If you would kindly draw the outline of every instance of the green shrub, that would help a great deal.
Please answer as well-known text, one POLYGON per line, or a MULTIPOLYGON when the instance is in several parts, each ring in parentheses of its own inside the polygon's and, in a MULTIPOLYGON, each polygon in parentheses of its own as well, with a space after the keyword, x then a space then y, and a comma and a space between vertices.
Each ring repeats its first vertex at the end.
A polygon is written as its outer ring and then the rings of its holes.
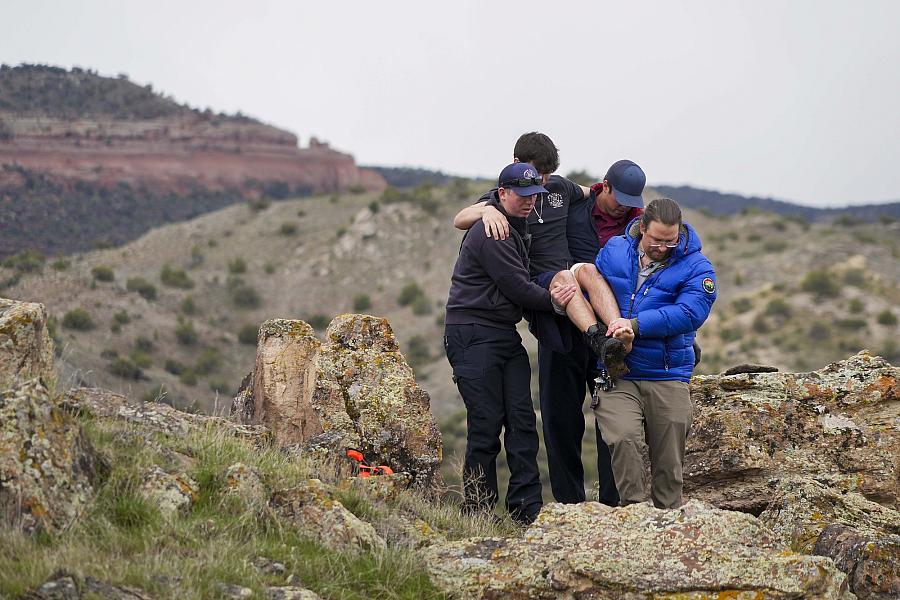
POLYGON ((784 251, 787 249, 788 245, 786 241, 777 237, 776 239, 767 240, 767 241, 763 243, 763 251, 767 253, 779 253, 784 251))
POLYGON ((841 292, 841 288, 835 277, 830 272, 823 270, 812 270, 807 273, 801 283, 801 289, 806 292, 813 294, 818 298, 831 298, 839 296, 841 292))
POLYGON ((179 375, 186 370, 186 366, 180 362, 174 359, 166 359, 164 366, 164 370, 174 375, 179 375))
POLYGON ((269 275, 271 275, 275 270, 275 266, 274 264, 270 262, 266 262, 263 267, 264 272, 269 275))
POLYGON ((815 342, 822 342, 831 338, 831 331, 829 327, 826 323, 818 321, 813 321, 810 325, 807 335, 809 339, 815 342))
POLYGON ((865 310, 865 306, 863 301, 859 298, 854 298, 849 301, 848 306, 848 312, 853 314, 857 314, 861 313, 865 310))
POLYGON ((196 315, 198 311, 198 308, 192 295, 187 295, 182 301, 180 305, 180 311, 184 314, 190 316, 196 315))
POLYGON ((336 238, 340 238, 347 234, 347 228, 342 226, 337 229, 335 234, 336 238))
POLYGON ((428 343, 426 337, 421 335, 415 335, 408 340, 405 355, 407 361, 413 368, 427 364, 435 360, 428 347, 428 343))
POLYGON ((131 317, 125 309, 118 309, 113 315, 113 322, 122 325, 129 323, 131 321, 131 317))
POLYGON ((355 184, 348 187, 347 190, 350 194, 358 195, 366 192, 366 188, 360 184, 355 184))
POLYGON ((256 198, 248 200, 248 206, 252 211, 257 212, 267 209, 271 205, 271 201, 266 198, 256 198))
POLYGON ((368 206, 369 210, 374 214, 378 213, 380 209, 380 204, 376 201, 372 201, 368 206))
POLYGON ((168 263, 166 263, 161 270, 160 275, 160 279, 163 284, 171 287, 183 289, 190 289, 194 287, 194 283, 189 277, 184 269, 175 267, 168 263))
POLYGON ((189 368, 185 368, 179 375, 179 380, 184 384, 190 386, 194 386, 197 384, 198 380, 197 374, 193 370, 189 368))
POLYGON ((51 263, 51 267, 55 270, 59 271, 63 271, 68 270, 71 266, 71 261, 68 259, 63 257, 59 257, 51 263))
POLYGON ((740 297, 732 301, 731 305, 737 314, 742 314, 752 309, 753 307, 753 302, 751 298, 745 297, 740 297))
POLYGON ((220 369, 222 362, 222 358, 220 353, 217 349, 209 347, 203 350, 197 358, 193 370, 199 375, 207 375, 220 369))
POLYGON ((792 312, 792 308, 785 299, 778 297, 780 298, 774 298, 767 303, 765 311, 768 315, 787 318, 791 316, 792 312))
POLYGON ((331 318, 327 315, 321 313, 317 313, 309 316, 304 320, 312 327, 317 331, 324 331, 331 322, 331 318))
POLYGON ((412 312, 417 315, 422 315, 429 314, 434 311, 431 302, 423 295, 418 298, 413 302, 412 307, 412 312))
POLYGON ((291 222, 282 223, 279 229, 279 233, 284 236, 292 236, 296 234, 298 229, 296 224, 291 222))
POLYGON ((879 313, 877 317, 877 322, 882 325, 889 326, 896 326, 898 322, 897 316, 889 309, 885 309, 879 313))
POLYGON ((153 352, 155 349, 155 345, 153 341, 149 338, 145 336, 137 336, 134 341, 134 348, 140 351, 145 352, 153 352))
POLYGON ((108 360, 112 360, 118 357, 119 355, 118 351, 114 349, 110 348, 106 348, 100 352, 101 358, 108 360))
POLYGON ((85 310, 78 307, 67 312, 64 316, 62 322, 62 326, 68 329, 83 331, 92 330, 95 326, 90 314, 85 310))
POLYGON ((770 324, 763 313, 756 314, 752 323, 752 330, 757 333, 766 333, 770 331, 770 324))
POLYGON ((129 356, 129 357, 134 364, 138 367, 143 368, 148 368, 152 366, 152 358, 148 353, 137 349, 133 349, 129 356))
POLYGON ((843 329, 854 330, 864 329, 868 327, 868 324, 866 320, 861 318, 845 318, 835 320, 835 325, 843 329))
POLYGON ((723 342, 728 342, 737 340, 741 338, 743 334, 742 330, 738 327, 734 327, 732 328, 722 328, 719 333, 721 338, 723 342))
POLYGON ((108 266, 104 265, 99 265, 92 268, 92 273, 94 280, 99 281, 106 282, 110 282, 114 280, 114 272, 112 268, 108 266))
POLYGON ((177 341, 182 345, 190 346, 196 344, 199 337, 191 321, 180 321, 179 325, 176 328, 175 333, 177 341))
POLYGON ((258 340, 258 326, 253 324, 243 324, 238 333, 238 339, 241 344, 250 345, 256 345, 258 340))
POLYGON ((231 396, 232 394, 231 388, 225 380, 216 378, 218 379, 211 379, 209 382, 209 386, 210 390, 220 395, 227 396, 231 396))
POLYGON ((117 357, 108 365, 107 369, 113 374, 124 379, 139 380, 143 378, 143 373, 142 369, 126 358, 121 357, 117 357))
POLYGON ((415 282, 411 282, 403 287, 397 299, 397 303, 401 306, 407 306, 411 305, 419 299, 419 298, 424 297, 424 292, 415 282))
POLYGON ((246 272, 247 268, 247 264, 245 260, 241 257, 237 257, 228 262, 228 269, 231 274, 242 274, 246 272))
POLYGON ((242 282, 231 289, 231 298, 233 303, 240 308, 250 309, 259 307, 261 304, 261 298, 254 288, 242 282))
POLYGON ((157 298, 157 290, 155 286, 144 278, 138 277, 129 278, 126 283, 126 289, 129 291, 135 292, 147 300, 152 301, 157 298))
POLYGON ((20 273, 41 273, 46 259, 42 253, 31 250, 23 250, 0 261, 0 265, 5 267, 14 269, 20 273))
POLYGON ((358 312, 368 310, 372 306, 370 298, 367 294, 363 293, 355 296, 353 304, 353 309, 358 312))

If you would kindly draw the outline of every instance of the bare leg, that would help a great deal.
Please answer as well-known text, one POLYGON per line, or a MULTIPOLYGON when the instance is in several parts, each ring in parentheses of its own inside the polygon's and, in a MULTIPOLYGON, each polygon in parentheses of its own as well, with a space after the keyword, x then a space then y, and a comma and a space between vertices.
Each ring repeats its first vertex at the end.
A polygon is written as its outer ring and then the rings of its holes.
MULTIPOLYGON (((581 332, 585 332, 590 327, 597 324, 597 319, 591 306, 581 292, 581 287, 566 307, 566 313, 568 317, 578 328, 581 332)), ((565 285, 570 284, 578 285, 577 281, 569 270, 557 272, 551 281, 551 287, 555 285, 561 284, 565 285)))
POLYGON ((606 325, 617 319, 620 318, 620 308, 608 284, 599 273, 595 265, 584 263, 576 270, 576 280, 581 289, 587 292, 593 310, 606 325))

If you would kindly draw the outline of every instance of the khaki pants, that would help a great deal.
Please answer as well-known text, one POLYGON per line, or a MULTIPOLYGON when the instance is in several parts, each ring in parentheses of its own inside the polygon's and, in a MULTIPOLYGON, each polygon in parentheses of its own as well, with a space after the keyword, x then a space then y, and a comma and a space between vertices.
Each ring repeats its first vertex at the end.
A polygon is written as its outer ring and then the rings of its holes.
POLYGON ((688 384, 681 381, 618 380, 616 389, 609 392, 600 392, 600 401, 594 411, 604 439, 610 449, 615 482, 623 505, 641 502, 646 498, 642 449, 648 446, 651 465, 651 498, 657 508, 675 508, 681 505, 683 480, 682 469, 686 439, 692 420, 693 413, 688 384))

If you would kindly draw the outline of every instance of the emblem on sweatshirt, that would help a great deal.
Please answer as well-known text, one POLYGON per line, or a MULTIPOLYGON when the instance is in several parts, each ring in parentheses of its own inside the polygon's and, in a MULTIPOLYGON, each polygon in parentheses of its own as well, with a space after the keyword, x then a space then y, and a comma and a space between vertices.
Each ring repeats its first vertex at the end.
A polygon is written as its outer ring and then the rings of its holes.
POLYGON ((707 277, 703 280, 702 284, 703 290, 709 294, 715 293, 715 287, 715 283, 712 278, 707 277))
POLYGON ((547 195, 548 202, 551 208, 556 209, 561 208, 564 202, 563 200, 562 193, 554 192, 547 195))

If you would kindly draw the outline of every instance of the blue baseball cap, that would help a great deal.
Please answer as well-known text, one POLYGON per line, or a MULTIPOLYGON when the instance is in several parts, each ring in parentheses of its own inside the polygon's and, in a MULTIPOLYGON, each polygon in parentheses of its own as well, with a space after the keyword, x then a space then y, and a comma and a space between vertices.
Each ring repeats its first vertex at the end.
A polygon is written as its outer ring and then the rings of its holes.
POLYGON ((618 204, 634 208, 644 208, 642 194, 646 181, 645 172, 636 164, 629 160, 620 160, 613 164, 607 172, 605 179, 613 189, 614 196, 618 204))
POLYGON ((542 185, 542 179, 536 168, 529 163, 516 162, 507 166, 502 170, 498 179, 498 186, 507 189, 512 189, 520 196, 530 196, 534 194, 547 193, 547 191, 542 185))

